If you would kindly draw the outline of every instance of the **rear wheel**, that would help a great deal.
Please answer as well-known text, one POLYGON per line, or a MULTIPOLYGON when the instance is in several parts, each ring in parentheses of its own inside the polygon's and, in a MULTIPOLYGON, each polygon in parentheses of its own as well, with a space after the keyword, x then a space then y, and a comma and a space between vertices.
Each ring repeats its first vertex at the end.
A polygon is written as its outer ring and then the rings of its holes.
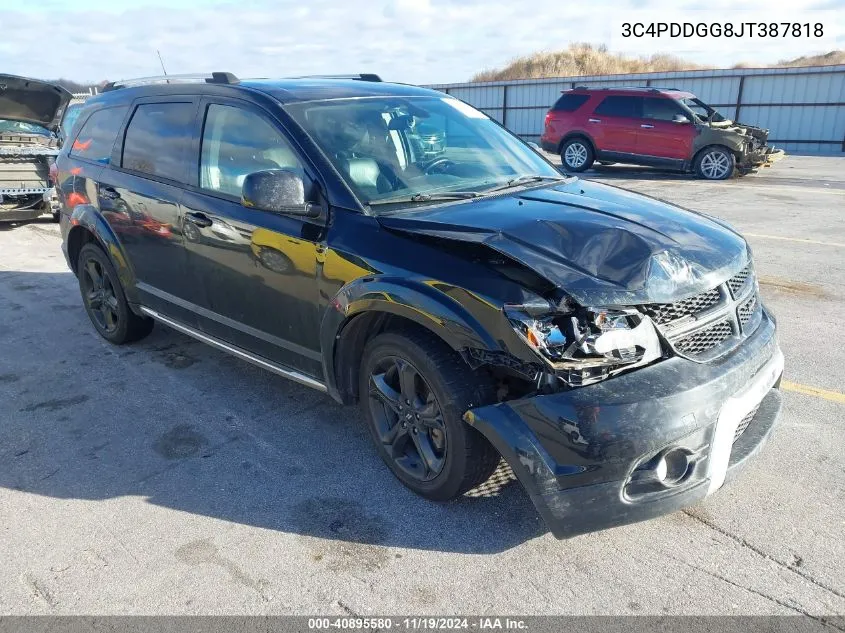
POLYGON ((115 344, 123 344, 138 340, 148 335, 153 327, 152 319, 138 316, 131 311, 127 302, 116 271, 106 254, 95 244, 89 242, 81 248, 77 261, 77 275, 85 309, 94 327, 103 338, 115 344))
POLYGON ((441 501, 455 498, 489 478, 499 462, 499 455, 481 434, 463 421, 462 416, 467 409, 490 401, 492 391, 489 382, 471 372, 462 360, 440 340, 424 332, 394 333, 378 334, 365 348, 360 375, 359 389, 360 403, 378 453, 397 478, 414 492, 429 499, 441 501))
POLYGON ((723 180, 732 177, 736 168, 736 159, 734 155, 731 151, 723 147, 715 146, 704 149, 698 156, 695 165, 695 171, 699 177, 711 180, 723 180))
POLYGON ((574 172, 582 172, 590 168, 594 161, 594 154, 589 142, 582 138, 574 138, 564 143, 561 149, 561 157, 562 165, 568 170, 574 172))

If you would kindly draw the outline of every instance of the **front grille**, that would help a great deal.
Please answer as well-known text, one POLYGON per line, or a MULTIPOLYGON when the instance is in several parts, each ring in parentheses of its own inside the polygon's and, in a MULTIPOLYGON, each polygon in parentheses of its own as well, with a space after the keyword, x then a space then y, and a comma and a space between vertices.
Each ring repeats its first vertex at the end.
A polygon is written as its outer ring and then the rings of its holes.
POLYGON ((744 302, 737 310, 740 323, 743 327, 750 321, 757 307, 757 296, 754 295, 744 302))
POLYGON ((694 316, 710 308, 719 303, 720 299, 720 295, 718 287, 695 296, 672 303, 664 304, 653 304, 645 306, 646 313, 659 325, 667 324, 687 316, 694 316))
POLYGON ((735 443, 748 427, 752 421, 758 410, 760 406, 759 404, 747 414, 740 422, 735 432, 733 442, 735 443))
POLYGON ((744 287, 750 275, 750 268, 747 267, 729 279, 727 282, 728 287, 729 287, 734 298, 738 297, 742 288, 744 287))
POLYGON ((693 332, 674 341, 675 348, 682 353, 691 356, 698 356, 718 346, 734 334, 729 319, 724 319, 706 327, 706 328, 693 332))

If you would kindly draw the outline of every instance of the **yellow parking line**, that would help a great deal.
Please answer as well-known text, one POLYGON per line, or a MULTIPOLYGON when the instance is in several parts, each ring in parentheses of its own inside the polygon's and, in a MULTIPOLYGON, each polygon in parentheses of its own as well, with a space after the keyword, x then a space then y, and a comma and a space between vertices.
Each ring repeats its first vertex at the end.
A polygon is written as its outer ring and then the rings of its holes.
POLYGON ((800 238, 796 238, 750 233, 742 233, 746 236, 766 239, 770 239, 795 242, 837 247, 845 247, 845 244, 841 243, 829 242, 800 238))
POLYGON ((841 404, 845 404, 845 394, 833 391, 821 389, 785 380, 782 379, 781 386, 784 390, 791 391, 820 398, 841 404))

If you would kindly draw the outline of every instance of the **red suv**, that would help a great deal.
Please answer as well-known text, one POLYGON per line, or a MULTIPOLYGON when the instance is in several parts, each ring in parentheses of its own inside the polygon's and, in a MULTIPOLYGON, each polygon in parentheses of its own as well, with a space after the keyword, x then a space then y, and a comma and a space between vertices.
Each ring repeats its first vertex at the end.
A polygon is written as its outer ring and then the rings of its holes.
POLYGON ((621 162, 689 171, 693 171, 703 178, 716 180, 727 179, 736 173, 744 174, 783 156, 783 151, 767 147, 768 130, 729 121, 711 107, 690 93, 674 89, 642 88, 595 88, 577 87, 564 92, 546 116, 544 133, 541 138, 542 149, 560 154, 564 168, 575 173, 589 169, 596 160, 603 164, 621 162))

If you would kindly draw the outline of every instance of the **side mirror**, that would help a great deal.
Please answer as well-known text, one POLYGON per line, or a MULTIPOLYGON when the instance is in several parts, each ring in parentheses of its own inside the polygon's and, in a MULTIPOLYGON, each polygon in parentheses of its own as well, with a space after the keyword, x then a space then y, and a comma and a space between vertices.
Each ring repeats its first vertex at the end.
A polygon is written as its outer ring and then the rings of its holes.
POLYGON ((677 124, 685 124, 690 123, 690 119, 688 117, 683 114, 678 113, 674 115, 672 121, 677 124))
POLYGON ((304 183, 302 178, 296 170, 287 168, 265 170, 251 173, 245 177, 242 187, 241 203, 246 207, 283 214, 311 217, 317 217, 321 214, 319 207, 305 201, 304 183))

